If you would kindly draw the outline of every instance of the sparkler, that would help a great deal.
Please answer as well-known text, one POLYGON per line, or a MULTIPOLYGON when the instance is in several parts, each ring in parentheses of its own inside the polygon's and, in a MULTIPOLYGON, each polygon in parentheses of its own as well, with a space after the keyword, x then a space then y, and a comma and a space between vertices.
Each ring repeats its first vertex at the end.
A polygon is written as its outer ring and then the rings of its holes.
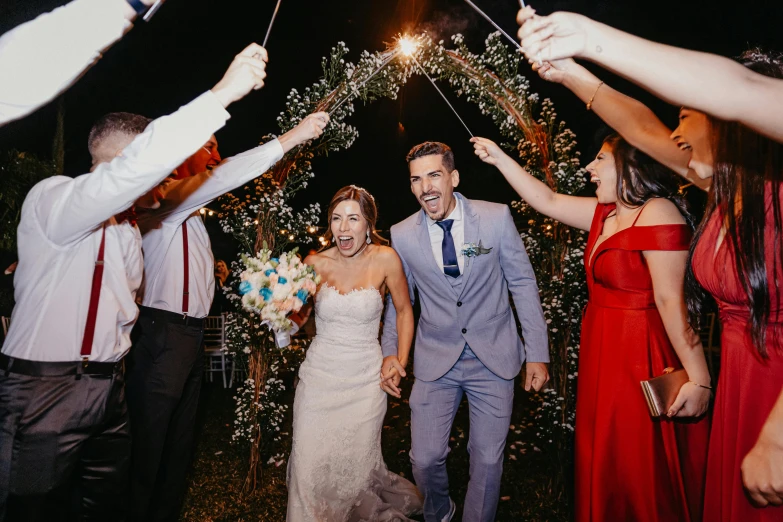
MULTIPOLYGON (((398 39, 397 45, 397 49, 384 60, 369 76, 359 83, 354 92, 356 92, 383 69, 387 65, 396 57, 401 54, 408 57, 412 56, 417 50, 419 45, 415 39, 405 36, 398 39)), ((349 92, 346 96, 339 100, 328 112, 331 115, 334 111, 351 98, 353 92, 349 92)))
POLYGON ((410 57, 419 69, 421 73, 425 75, 430 82, 437 91, 465 128, 468 133, 471 137, 475 137, 471 131, 441 90, 418 62, 413 54, 410 54, 410 57))
POLYGON ((262 47, 266 48, 267 42, 271 32, 272 27, 276 17, 282 0, 278 0, 273 14, 269 24, 268 29, 262 44, 262 47))
MULTIPOLYGON (((465 0, 467 4, 471 6, 474 10, 489 22, 504 36, 515 46, 521 51, 521 45, 513 38, 508 34, 474 3, 470 0, 465 0)), ((520 4, 524 7, 524 0, 520 0, 520 4)))
POLYGON ((524 1, 525 0, 519 0, 520 6, 523 10, 526 6, 526 5, 524 1))

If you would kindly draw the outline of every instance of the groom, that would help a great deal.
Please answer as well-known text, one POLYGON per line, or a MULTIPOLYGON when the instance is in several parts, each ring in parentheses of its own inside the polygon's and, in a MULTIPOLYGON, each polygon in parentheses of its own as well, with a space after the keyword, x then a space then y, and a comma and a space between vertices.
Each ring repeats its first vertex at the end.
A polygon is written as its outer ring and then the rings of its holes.
MULTIPOLYGON (((450 522, 455 512, 455 502, 450 498, 446 465, 451 427, 463 393, 467 394, 470 410, 470 479, 464 506, 463 522, 494 522, 498 502, 505 443, 512 411, 514 379, 527 360, 525 389, 539 390, 549 379, 546 364, 549 360, 547 331, 533 270, 507 205, 471 200, 454 191, 460 181, 451 149, 443 143, 425 142, 413 148, 407 156, 412 191, 423 209, 391 228, 392 245, 402 259, 412 302, 418 288, 421 311, 415 343, 415 382, 410 399, 412 418, 412 449, 410 455, 416 482, 425 497, 424 514, 426 522, 450 522), (508 296, 511 292, 522 327, 524 343, 520 340, 508 296)), ((382 378, 385 386, 397 386, 400 381, 397 357, 396 311, 389 300, 384 321, 382 378)))

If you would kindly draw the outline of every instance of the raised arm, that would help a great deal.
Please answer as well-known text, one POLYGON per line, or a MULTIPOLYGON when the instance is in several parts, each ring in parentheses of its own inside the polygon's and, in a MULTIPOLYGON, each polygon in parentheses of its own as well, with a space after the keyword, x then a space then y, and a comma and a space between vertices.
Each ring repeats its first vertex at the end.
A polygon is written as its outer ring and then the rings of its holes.
POLYGON ((589 71, 570 58, 551 63, 545 62, 540 66, 534 63, 534 68, 543 79, 564 85, 586 104, 590 104, 590 109, 629 143, 664 165, 703 190, 708 190, 711 180, 702 180, 688 165, 690 154, 680 149, 671 138, 672 131, 644 104, 612 88, 589 71))
POLYGON ((266 52, 256 44, 251 44, 236 57, 223 78, 214 88, 171 115, 156 119, 124 149, 121 154, 110 162, 100 164, 94 171, 67 182, 57 179, 44 181, 36 187, 46 187, 37 193, 36 216, 47 237, 55 244, 65 245, 87 234, 112 216, 128 208, 140 197, 158 184, 189 156, 201 147, 213 133, 224 125, 229 116, 225 108, 251 91, 262 86, 265 75, 263 69, 266 52))
POLYGON ((260 146, 227 159, 211 171, 207 171, 192 177, 170 183, 162 191, 163 195, 161 207, 153 213, 165 216, 162 220, 170 222, 183 222, 196 210, 223 194, 243 185, 264 173, 294 147, 309 140, 319 137, 330 119, 327 113, 319 112, 307 116, 295 127, 279 138, 260 146))
POLYGON ((475 137, 470 140, 474 145, 475 154, 486 163, 496 166, 516 192, 537 211, 567 225, 586 230, 590 229, 597 202, 596 198, 574 196, 559 194, 553 191, 545 184, 530 174, 515 161, 502 151, 498 145, 485 138, 475 137))
POLYGON ((545 17, 534 16, 532 8, 519 10, 518 21, 522 26, 518 32, 524 52, 529 59, 545 61, 574 57, 590 60, 634 82, 670 103, 706 112, 724 120, 737 121, 779 142, 783 142, 783 80, 770 78, 751 71, 730 59, 706 53, 686 50, 649 41, 623 32, 575 13, 557 12, 545 17))
MULTIPOLYGON (((137 15, 126 0, 74 0, 69 3, 5 33, 0 39, 0 69, 3 73, 3 79, 0 83, 0 126, 27 115, 48 102, 75 82, 81 75, 101 58, 101 53, 117 41, 132 27, 130 21, 137 15)), ((151 5, 154 0, 141 0, 146 5, 151 5)))

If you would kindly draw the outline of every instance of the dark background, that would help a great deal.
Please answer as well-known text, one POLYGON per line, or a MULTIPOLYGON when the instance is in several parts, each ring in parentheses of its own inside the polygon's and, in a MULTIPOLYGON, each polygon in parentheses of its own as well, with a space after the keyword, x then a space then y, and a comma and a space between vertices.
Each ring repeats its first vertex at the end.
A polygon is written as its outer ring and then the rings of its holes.
MULTIPOLYGON (((262 42, 276 0, 169 0, 149 23, 141 22, 66 94, 65 132, 66 136, 65 173, 74 177, 90 168, 85 138, 93 121, 109 111, 131 111, 154 117, 170 113, 216 83, 235 54, 251 41, 262 42)), ((379 50, 399 32, 428 29, 437 40, 462 31, 471 50, 482 52, 484 38, 494 29, 460 0, 336 1, 283 0, 268 46, 270 60, 266 87, 229 108, 233 118, 217 135, 223 158, 253 147, 265 133, 277 132, 276 119, 292 86, 301 90, 319 78, 321 59, 337 41, 347 42, 353 62, 363 49, 379 50)), ((462 180, 460 190, 469 197, 507 203, 516 198, 500 175, 474 157, 466 132, 424 77, 413 77, 396 101, 383 100, 359 109, 348 121, 359 128, 360 136, 351 149, 317 160, 315 178, 296 203, 319 201, 324 209, 336 189, 355 182, 375 195, 380 211, 379 228, 386 229, 419 208, 409 191, 404 156, 411 146, 426 140, 444 141, 454 148, 462 180)), ((733 56, 754 45, 783 50, 783 2, 750 1, 730 3, 702 0, 674 2, 637 1, 542 0, 533 6, 543 15, 558 9, 576 11, 632 33, 670 44, 733 56)), ((564 87, 543 82, 531 72, 532 90, 553 99, 558 113, 576 133, 583 156, 594 155, 601 122, 564 87)), ((0 128, 0 149, 14 148, 49 156, 55 125, 55 109, 52 103, 28 117, 0 128)), ((0 0, 0 33, 66 2, 62 0, 0 0)), ((515 15, 519 5, 513 0, 477 0, 478 5, 513 36, 516 32, 515 15)), ((675 125, 677 110, 599 69, 598 75, 614 86, 649 103, 668 125, 675 125)), ((500 139, 495 128, 474 106, 445 91, 475 134, 500 139)))

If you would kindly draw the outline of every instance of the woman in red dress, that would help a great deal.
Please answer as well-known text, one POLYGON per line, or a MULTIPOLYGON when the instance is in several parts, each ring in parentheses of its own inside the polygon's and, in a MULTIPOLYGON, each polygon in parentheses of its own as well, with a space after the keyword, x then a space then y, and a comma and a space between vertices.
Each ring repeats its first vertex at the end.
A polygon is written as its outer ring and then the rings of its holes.
MULTIPOLYGON (((716 397, 709 451, 704 521, 783 522, 783 509, 780 505, 783 486, 771 478, 783 467, 783 267, 783 229, 781 215, 783 203, 783 146, 752 131, 740 124, 720 121, 694 111, 682 109, 680 127, 673 133, 680 147, 692 150, 691 165, 700 177, 713 179, 705 218, 696 233, 690 269, 686 279, 687 301, 694 320, 700 315, 704 289, 718 302, 721 322, 721 366, 716 397)), ((772 56, 757 52, 743 54, 741 61, 751 69, 769 76, 783 76, 783 55, 772 56)))
POLYGON ((576 521, 581 522, 636 521, 686 521, 700 520, 709 421, 702 417, 708 408, 710 379, 700 340, 689 327, 682 289, 691 234, 677 194, 676 178, 671 172, 617 136, 607 140, 594 161, 586 167, 597 187, 595 199, 556 194, 503 153, 497 145, 483 138, 473 138, 476 154, 484 161, 497 167, 517 192, 536 210, 568 225, 590 231, 585 258, 590 299, 582 323, 577 400, 575 457, 576 521), (690 422, 651 419, 639 382, 662 374, 666 367, 685 367, 692 382, 683 386, 669 416, 690 417, 690 422))

